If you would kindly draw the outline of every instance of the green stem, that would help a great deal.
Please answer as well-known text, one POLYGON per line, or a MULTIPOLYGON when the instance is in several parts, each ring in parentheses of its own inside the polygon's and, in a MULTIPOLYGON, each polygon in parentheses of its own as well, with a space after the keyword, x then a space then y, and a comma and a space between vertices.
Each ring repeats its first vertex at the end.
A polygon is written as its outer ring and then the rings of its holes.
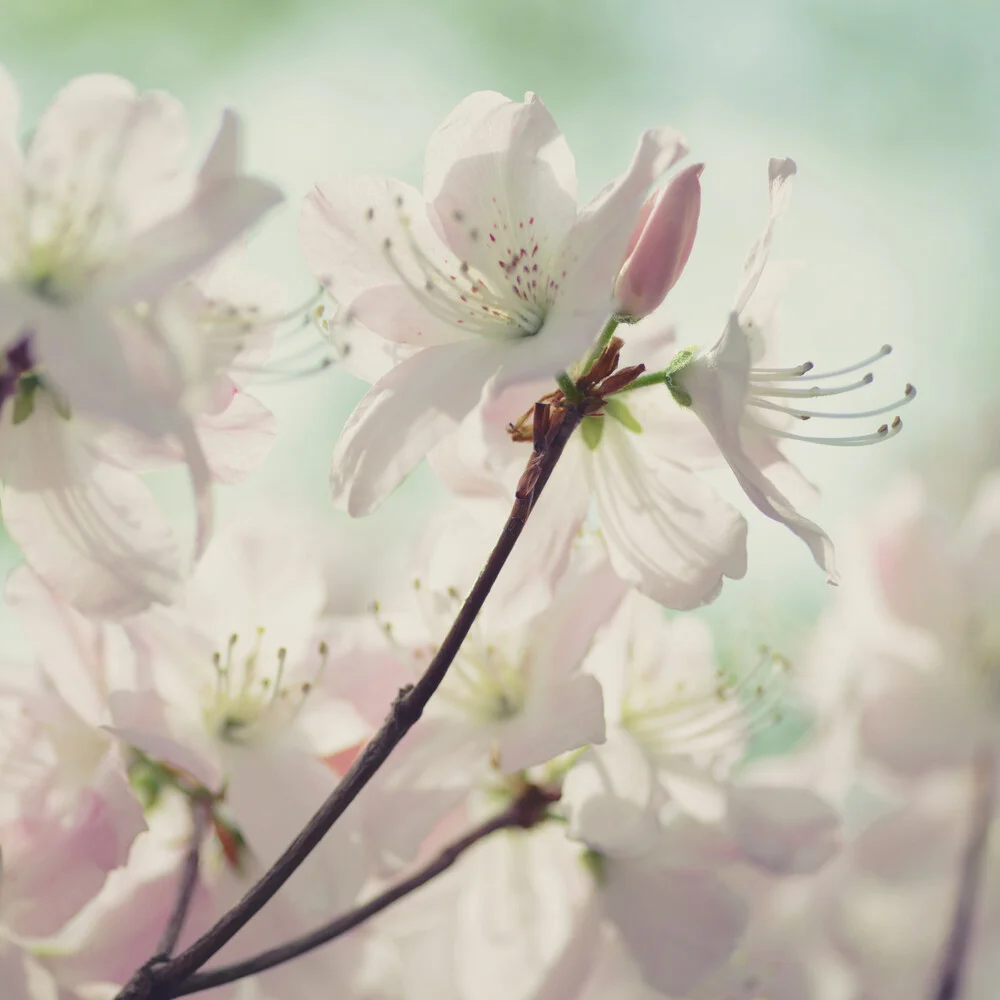
POLYGON ((557 375, 557 382, 566 399, 573 403, 578 403, 584 398, 583 394, 574 381, 564 370, 557 375))
POLYGON ((620 322, 616 317, 612 316, 605 325, 595 345, 587 359, 583 369, 584 374, 588 372, 601 355, 614 334, 620 322))
POLYGON ((619 392, 612 394, 615 396, 626 394, 636 389, 657 385, 663 386, 666 382, 666 370, 660 370, 660 371, 645 373, 634 380, 624 387, 619 392))

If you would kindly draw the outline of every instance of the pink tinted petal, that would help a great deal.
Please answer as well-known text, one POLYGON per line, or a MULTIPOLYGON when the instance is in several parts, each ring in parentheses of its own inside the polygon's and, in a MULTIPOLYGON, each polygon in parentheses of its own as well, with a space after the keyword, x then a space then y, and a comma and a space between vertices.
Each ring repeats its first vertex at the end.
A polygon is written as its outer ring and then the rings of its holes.
POLYGON ((684 996, 705 976, 723 963, 735 949, 747 923, 748 911, 746 903, 711 874, 655 868, 638 862, 606 859, 603 895, 606 915, 615 923, 629 951, 640 967, 647 983, 662 992, 675 996, 684 996))
POLYGON ((633 434, 613 418, 606 416, 602 438, 588 466, 588 477, 598 508, 603 534, 616 572, 628 583, 665 606, 682 610, 694 608, 711 601, 720 591, 724 576, 739 580, 746 571, 746 523, 712 488, 682 466, 664 461, 645 449, 644 434, 633 434))
POLYGON ((951 684, 913 678, 884 692, 865 707, 861 721, 861 735, 868 752, 885 765, 905 775, 919 775, 934 769, 961 766, 969 761, 976 750, 986 741, 994 741, 992 713, 985 711, 981 700, 959 686, 958 678, 951 684))
POLYGON ((29 972, 29 954, 16 943, 0 940, 0 983, 3 983, 5 1000, 35 1000, 38 992, 33 988, 36 984, 29 972))
POLYGON ((118 616, 137 612, 155 601, 171 601, 181 580, 180 555, 172 532, 146 485, 134 475, 103 464, 95 466, 86 480, 64 489, 23 491, 8 486, 3 495, 4 523, 35 572, 57 593, 87 615, 118 616))
POLYGON ((479 400, 483 384, 498 364, 497 348, 489 343, 467 342, 427 348, 397 366, 371 388, 355 409, 341 434, 334 453, 331 486, 335 502, 355 517, 373 511, 444 435, 454 429, 479 400))
POLYGON ((229 404, 222 412, 197 419, 196 429, 213 481, 225 484, 237 483, 260 467, 271 450, 277 433, 275 415, 255 397, 244 391, 238 391, 232 396, 229 404))
POLYGON ((727 821, 730 832, 751 862, 777 874, 801 874, 815 871, 834 855, 839 848, 840 834, 840 817, 830 805, 808 790, 789 787, 734 787, 730 794, 727 821))
POLYGON ((5 925, 17 933, 30 937, 52 935, 100 891, 110 870, 125 864, 134 838, 145 829, 142 809, 132 793, 124 774, 107 765, 94 788, 86 788, 77 798, 73 812, 65 817, 51 817, 46 821, 29 818, 22 821, 20 834, 32 845, 29 851, 16 851, 11 857, 9 840, 3 883, 5 925))
POLYGON ((701 201, 700 175, 705 165, 696 163, 674 177, 666 189, 656 195, 653 207, 647 211, 645 205, 637 230, 630 241, 626 259, 615 284, 615 295, 622 311, 634 317, 643 317, 658 307, 681 276, 694 244, 701 201))
POLYGON ((511 262, 516 258, 533 258, 543 267, 556 252, 576 220, 575 169, 570 150, 546 106, 532 93, 521 103, 509 101, 497 94, 481 92, 461 103, 431 138, 426 157, 425 195, 434 208, 440 229, 454 253, 484 275, 489 285, 505 289, 511 282, 511 262))

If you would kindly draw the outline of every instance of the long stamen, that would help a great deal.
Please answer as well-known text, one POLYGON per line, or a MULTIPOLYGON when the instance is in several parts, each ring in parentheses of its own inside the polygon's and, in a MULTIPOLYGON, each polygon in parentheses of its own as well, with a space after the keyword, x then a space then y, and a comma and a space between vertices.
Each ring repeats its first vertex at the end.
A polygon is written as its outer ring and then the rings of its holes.
POLYGON ((879 350, 869 357, 852 365, 839 369, 809 375, 811 379, 824 379, 849 374, 873 364, 887 356, 892 352, 892 347, 888 344, 884 344, 879 350))
POLYGON ((898 416, 889 424, 883 424, 873 433, 862 435, 843 437, 817 437, 802 435, 773 428, 768 428, 768 433, 784 438, 810 443, 844 447, 862 446, 878 443, 896 436, 902 430, 902 421, 898 416))
POLYGON ((753 381, 780 381, 799 377, 811 371, 814 366, 812 362, 806 362, 800 365, 790 368, 779 369, 775 368, 753 368, 752 373, 753 381))
POLYGON ((911 384, 907 384, 902 398, 884 406, 865 411, 843 412, 826 412, 800 409, 781 405, 773 403, 766 399, 756 397, 748 399, 748 405, 786 414, 802 420, 814 418, 849 419, 868 418, 894 411, 913 400, 916 396, 916 388, 911 384))
POLYGON ((825 389, 818 386, 811 386, 807 388, 770 388, 757 390, 753 396, 767 396, 781 398, 817 398, 837 395, 853 391, 870 384, 875 379, 870 372, 855 382, 840 386, 825 389))

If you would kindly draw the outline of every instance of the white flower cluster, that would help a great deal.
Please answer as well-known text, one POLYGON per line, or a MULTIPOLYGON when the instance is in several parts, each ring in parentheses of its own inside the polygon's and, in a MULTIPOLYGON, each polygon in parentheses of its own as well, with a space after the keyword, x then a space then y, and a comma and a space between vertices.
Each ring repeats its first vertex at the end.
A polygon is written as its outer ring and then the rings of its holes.
MULTIPOLYGON (((228 112, 198 170, 188 172, 185 116, 174 100, 105 75, 77 78, 59 93, 22 148, 15 86, 0 74, 0 466, 3 524, 25 558, 6 583, 6 601, 37 650, 37 663, 5 671, 0 693, 0 974, 4 999, 178 996, 201 989, 238 996, 559 1000, 635 995, 709 1000, 806 998, 814 920, 788 914, 787 893, 823 892, 841 839, 842 770, 803 768, 802 756, 746 770, 747 749, 784 709, 786 661, 769 649, 724 662, 703 622, 687 614, 747 572, 746 522, 703 475, 727 464, 754 505, 795 532, 833 579, 832 543, 777 487, 797 477, 776 444, 783 438, 856 445, 893 437, 899 418, 852 437, 803 436, 789 429, 809 419, 879 416, 899 405, 849 413, 810 408, 872 381, 868 367, 889 351, 834 372, 770 366, 768 338, 783 269, 767 263, 775 224, 788 205, 796 164, 777 158, 768 165, 770 211, 712 345, 680 351, 662 303, 693 250, 701 197, 699 164, 650 191, 687 151, 682 137, 666 127, 645 131, 625 172, 581 207, 571 152, 542 101, 479 92, 461 103, 430 138, 423 191, 381 178, 332 178, 316 186, 301 209, 301 250, 330 301, 309 312, 348 370, 373 384, 344 427, 332 461, 332 497, 353 516, 371 512, 425 456, 453 496, 417 545, 409 576, 363 615, 344 605, 335 581, 351 573, 325 523, 283 515, 212 527, 212 485, 239 482, 266 458, 276 419, 248 390, 284 318, 281 292, 242 263, 243 234, 281 200, 275 187, 240 170, 240 121, 228 112), (170 982, 167 977, 287 849, 323 801, 350 784, 353 804, 249 923, 170 982), (185 545, 141 476, 171 465, 186 469, 193 489, 196 536, 185 545), (287 960, 253 962, 345 914, 363 927, 287 960), (400 714, 440 667, 439 687, 396 734, 400 714), (393 908, 367 923, 364 908, 395 891, 393 908), (392 755, 368 766, 390 732, 392 755)), ((884 558, 900 607, 941 641, 933 664, 960 653, 974 675, 960 691, 932 670, 899 677, 864 704, 863 730, 874 751, 900 770, 963 758, 995 743, 995 714, 977 685, 992 677, 989 615, 967 612, 995 563, 976 526, 990 525, 988 504, 961 553, 927 551, 941 594, 917 586, 923 549, 906 539, 884 558)), ((862 933, 844 962, 867 976, 862 933)))

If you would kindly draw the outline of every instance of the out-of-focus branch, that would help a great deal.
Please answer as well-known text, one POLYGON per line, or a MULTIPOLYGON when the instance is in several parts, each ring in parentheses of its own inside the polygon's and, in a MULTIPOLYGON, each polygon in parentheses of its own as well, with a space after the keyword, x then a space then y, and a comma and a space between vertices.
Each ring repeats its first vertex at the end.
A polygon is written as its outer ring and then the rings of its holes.
POLYGON ((548 807, 559 795, 530 785, 506 810, 474 828, 464 836, 444 849, 428 864, 374 898, 311 932, 253 957, 231 965, 195 973, 169 992, 170 997, 184 996, 240 980, 288 962, 336 939, 369 919, 397 901, 425 885, 447 870, 472 846, 497 831, 512 828, 528 829, 543 820, 548 807))
POLYGON ((969 830, 961 867, 958 892, 949 935, 945 946, 933 1000, 959 1000, 962 981, 982 879, 985 853, 996 802, 997 761, 991 748, 977 755, 972 765, 972 789, 969 830))

